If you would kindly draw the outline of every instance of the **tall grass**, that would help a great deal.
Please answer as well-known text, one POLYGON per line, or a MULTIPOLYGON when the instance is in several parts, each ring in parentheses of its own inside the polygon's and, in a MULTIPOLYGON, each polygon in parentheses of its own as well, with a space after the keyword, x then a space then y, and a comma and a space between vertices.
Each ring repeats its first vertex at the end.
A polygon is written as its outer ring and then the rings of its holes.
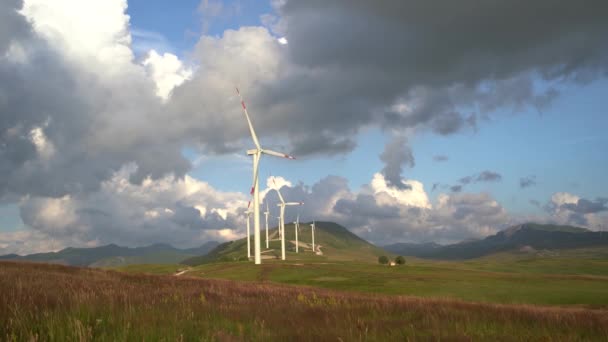
POLYGON ((473 303, 449 300, 350 293, 307 287, 286 286, 278 284, 134 274, 82 268, 28 263, 0 262, 0 340, 17 341, 28 340, 61 341, 187 340, 220 341, 261 340, 369 341, 447 339, 466 340, 608 340, 608 311, 473 303))

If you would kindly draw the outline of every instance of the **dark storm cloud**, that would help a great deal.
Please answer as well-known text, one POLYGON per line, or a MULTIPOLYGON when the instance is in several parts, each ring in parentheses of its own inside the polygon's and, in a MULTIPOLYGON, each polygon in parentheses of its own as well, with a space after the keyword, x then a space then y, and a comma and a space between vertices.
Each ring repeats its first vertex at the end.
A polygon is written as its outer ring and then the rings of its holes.
POLYGON ((433 161, 438 162, 442 162, 450 160, 448 159, 450 158, 446 155, 436 155, 434 156, 433 157, 433 161))
POLYGON ((536 176, 532 175, 530 176, 528 176, 520 178, 519 183, 520 188, 525 188, 530 187, 536 185, 536 176))
POLYGON ((383 69, 390 68, 406 72, 413 83, 435 84, 457 82, 473 83, 486 78, 505 78, 520 71, 537 67, 547 77, 581 68, 596 67, 605 63, 606 44, 603 37, 608 27, 605 16, 608 6, 603 0, 591 0, 574 2, 542 0, 533 2, 518 0, 506 2, 497 1, 467 0, 447 3, 443 1, 371 1, 358 0, 349 2, 329 1, 287 1, 281 9, 285 19, 292 58, 301 64, 313 66, 332 65, 365 67, 383 69))
POLYGON ((415 160, 411 149, 408 144, 406 137, 393 137, 391 141, 387 143, 383 152, 380 156, 380 158, 384 165, 382 172, 385 178, 390 185, 401 189, 411 189, 411 187, 403 183, 401 175, 404 165, 411 168, 415 166, 415 160))

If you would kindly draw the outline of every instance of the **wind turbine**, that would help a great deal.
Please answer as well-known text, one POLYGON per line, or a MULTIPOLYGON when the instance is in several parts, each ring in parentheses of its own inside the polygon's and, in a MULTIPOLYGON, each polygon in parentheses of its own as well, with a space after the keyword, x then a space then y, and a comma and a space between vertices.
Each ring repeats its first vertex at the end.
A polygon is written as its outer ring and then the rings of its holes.
POLYGON ((265 220, 266 236, 266 248, 269 249, 269 237, 268 235, 269 223, 268 221, 270 212, 269 211, 268 205, 268 201, 266 201, 266 211, 264 212, 265 216, 265 220))
POLYGON ((281 236, 281 250, 282 260, 285 260, 285 239, 284 218, 285 206, 290 206, 303 205, 303 202, 285 202, 280 192, 278 187, 276 187, 276 182, 273 177, 273 182, 275 185, 275 189, 278 195, 280 200, 280 204, 276 204, 280 207, 280 229, 282 233, 281 236))
POLYGON ((314 220, 312 224, 310 224, 311 228, 312 238, 312 249, 314 254, 316 254, 315 249, 314 235, 315 227, 315 223, 314 220))
POLYGON ((298 213, 296 221, 294 223, 295 236, 296 246, 296 253, 300 252, 299 251, 298 233, 299 229, 299 215, 298 213))
POLYGON ((237 93, 241 101, 242 108, 246 118, 252 139, 256 148, 247 150, 247 155, 252 155, 253 159, 253 182, 251 192, 254 198, 254 206, 253 210, 254 218, 254 242, 255 264, 261 264, 260 228, 260 208, 259 197, 258 174, 259 164, 262 154, 265 154, 290 159, 295 159, 295 158, 286 154, 273 151, 262 148, 259 142, 251 121, 244 101, 238 88, 236 88, 237 93))

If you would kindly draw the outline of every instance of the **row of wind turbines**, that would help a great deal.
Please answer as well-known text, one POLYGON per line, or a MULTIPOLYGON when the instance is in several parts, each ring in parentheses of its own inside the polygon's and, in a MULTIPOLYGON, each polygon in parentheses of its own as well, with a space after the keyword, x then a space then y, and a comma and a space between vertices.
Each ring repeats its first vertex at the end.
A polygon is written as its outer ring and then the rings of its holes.
MULTIPOLYGON (((303 205, 303 202, 284 202, 279 190, 275 189, 279 195, 281 201, 278 205, 280 208, 280 215, 277 217, 278 221, 278 233, 281 244, 281 259, 286 260, 285 251, 285 232, 284 211, 286 206, 290 206, 303 205)), ((246 211, 247 217, 247 257, 251 259, 250 219, 252 213, 254 213, 250 210, 246 211)), ((269 237, 269 220, 270 212, 267 204, 265 213, 265 238, 266 248, 269 249, 270 238, 269 237)), ((300 230, 299 223, 299 216, 298 214, 295 222, 294 220, 295 246, 295 252, 299 254, 299 240, 298 235, 300 230)), ((312 251, 315 252, 315 223, 314 221, 310 224, 311 230, 312 251)))
MULTIPOLYGON (((296 159, 287 154, 274 151, 262 148, 260 144, 249 115, 244 101, 238 88, 235 89, 240 99, 243 112, 245 116, 255 148, 247 150, 247 155, 253 156, 253 179, 250 193, 253 197, 253 209, 251 212, 251 200, 249 203, 247 213, 247 240, 248 258, 251 259, 250 226, 250 219, 251 213, 253 213, 254 223, 254 258, 255 264, 261 264, 260 212, 259 189, 258 173, 259 175, 259 164, 263 154, 288 159, 296 159)), ((276 190, 280 200, 278 204, 280 209, 279 224, 278 228, 281 241, 281 259, 285 261, 285 228, 284 215, 286 206, 296 206, 303 205, 303 202, 285 202, 273 178, 276 190)), ((267 206, 265 214, 266 218, 266 248, 269 248, 268 227, 268 218, 270 213, 267 206)), ((298 241, 299 215, 295 223, 296 235, 296 252, 298 252, 298 241)), ((315 226, 314 220, 311 225, 312 237, 312 246, 313 254, 315 251, 314 236, 315 226)))

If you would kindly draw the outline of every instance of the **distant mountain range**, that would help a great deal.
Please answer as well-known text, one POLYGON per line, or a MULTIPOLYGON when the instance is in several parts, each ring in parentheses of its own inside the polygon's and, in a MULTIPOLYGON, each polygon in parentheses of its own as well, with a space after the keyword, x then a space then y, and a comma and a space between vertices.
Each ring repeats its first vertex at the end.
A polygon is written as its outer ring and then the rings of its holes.
MULTIPOLYGON (((336 223, 319 221, 315 223, 316 227, 315 232, 316 253, 313 253, 311 246, 312 239, 310 223, 301 223, 299 233, 299 254, 295 254, 295 229, 294 224, 285 224, 286 249, 289 260, 336 260, 376 262, 379 255, 391 254, 384 250, 355 235, 346 228, 336 223)), ((247 247, 246 238, 228 242, 219 245, 206 255, 189 259, 183 261, 184 264, 195 266, 204 263, 220 261, 226 261, 247 260, 247 247)), ((276 227, 269 230, 270 242, 270 248, 266 249, 264 237, 262 239, 262 258, 280 258, 281 251, 276 227)))
MULTIPOLYGON (((512 227, 480 240, 471 240, 449 245, 442 245, 434 243, 399 243, 378 247, 357 236, 341 225, 331 222, 316 222, 315 238, 317 253, 313 253, 311 247, 311 232, 309 223, 301 223, 299 233, 300 253, 295 255, 295 233, 293 224, 286 224, 286 249, 290 259, 313 260, 334 260, 375 262, 380 255, 400 255, 434 259, 454 260, 475 258, 506 251, 527 251, 608 246, 608 232, 600 233, 577 227, 528 223, 512 227)), ((31 254, 24 256, 12 254, 0 256, 4 260, 18 260, 64 264, 73 266, 112 267, 134 264, 179 264, 196 265, 209 262, 246 260, 247 252, 246 238, 224 243, 209 242, 197 248, 179 249, 166 244, 156 244, 144 247, 131 248, 118 246, 114 244, 92 248, 67 248, 57 252, 31 254)), ((280 258, 280 244, 275 227, 270 232, 271 239, 270 248, 266 250, 263 236, 262 241, 263 258, 280 258)))
POLYGON ((470 259, 504 251, 517 250, 524 250, 528 251, 548 249, 559 249, 608 246, 608 233, 594 232, 587 229, 571 226, 549 225, 527 223, 512 227, 480 240, 466 241, 449 245, 441 245, 433 243, 418 244, 408 243, 397 243, 382 247, 386 250, 399 255, 436 259, 470 259))
POLYGON ((183 260, 197 256, 204 255, 217 246, 219 242, 208 242, 199 247, 187 249, 179 249, 167 244, 156 244, 144 247, 128 248, 130 247, 121 247, 114 244, 91 248, 74 248, 70 247, 57 252, 31 254, 25 256, 21 256, 14 254, 0 256, 0 259, 9 260, 17 260, 41 262, 56 263, 75 266, 106 267, 110 267, 134 264, 174 264, 179 263, 183 260))

